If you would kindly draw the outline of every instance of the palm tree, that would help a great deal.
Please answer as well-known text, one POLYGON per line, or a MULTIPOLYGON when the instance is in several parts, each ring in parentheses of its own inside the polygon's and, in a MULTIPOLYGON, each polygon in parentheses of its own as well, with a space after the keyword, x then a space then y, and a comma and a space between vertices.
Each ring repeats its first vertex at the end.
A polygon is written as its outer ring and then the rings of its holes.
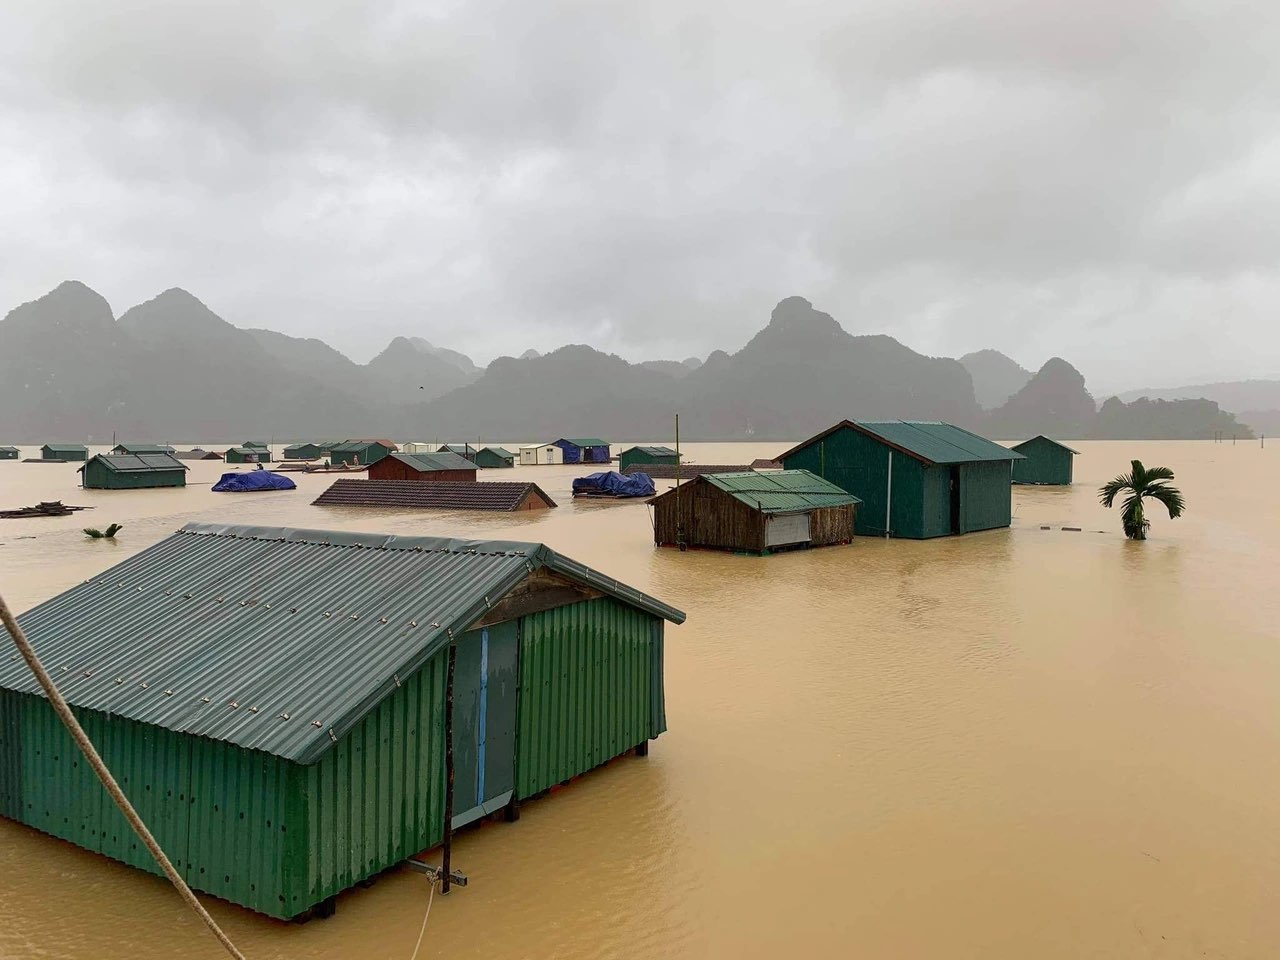
POLYGON ((1181 516, 1184 510, 1183 496, 1178 489, 1165 482, 1174 479, 1174 472, 1168 467, 1145 468, 1141 461, 1134 459, 1131 463, 1131 473, 1119 475, 1099 489, 1100 501, 1104 507, 1111 508, 1117 496, 1123 492, 1129 491, 1122 505, 1122 526, 1126 537, 1132 540, 1145 540, 1150 525, 1144 514, 1143 498, 1150 497, 1165 505, 1171 519, 1181 516))

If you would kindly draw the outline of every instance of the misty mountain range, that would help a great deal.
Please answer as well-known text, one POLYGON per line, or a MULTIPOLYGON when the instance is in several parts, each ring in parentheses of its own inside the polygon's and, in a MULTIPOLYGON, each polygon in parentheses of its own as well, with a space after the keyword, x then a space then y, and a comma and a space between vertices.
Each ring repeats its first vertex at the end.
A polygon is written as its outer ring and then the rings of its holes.
MULTIPOLYGON (((40 299, 16 307, 0 324, 0 437, 7 441, 100 440, 116 435, 138 439, 255 437, 285 439, 375 436, 428 439, 482 436, 512 439, 586 435, 623 439, 668 437, 677 411, 688 439, 791 439, 812 434, 838 419, 943 419, 999 437, 1208 438, 1216 430, 1247 436, 1249 430, 1206 395, 1129 402, 1110 398, 1099 410, 1080 373, 1064 360, 1054 357, 1034 374, 993 349, 954 359, 923 356, 888 335, 852 335, 800 296, 780 301, 764 327, 736 353, 717 350, 704 360, 630 362, 581 344, 497 359, 482 369, 464 355, 415 337, 398 337, 367 364, 358 364, 320 340, 233 326, 185 290, 173 288, 115 318, 106 300, 81 282, 67 281, 40 299)), ((1258 389, 1259 411, 1280 410, 1280 394, 1258 389)), ((1222 396, 1244 384, 1218 384, 1222 396)))

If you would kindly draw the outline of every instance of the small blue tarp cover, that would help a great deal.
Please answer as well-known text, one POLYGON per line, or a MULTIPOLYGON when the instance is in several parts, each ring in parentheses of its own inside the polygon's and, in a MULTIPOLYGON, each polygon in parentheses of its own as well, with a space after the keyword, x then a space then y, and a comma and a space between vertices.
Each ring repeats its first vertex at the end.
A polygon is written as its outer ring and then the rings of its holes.
POLYGON ((297 488, 293 480, 280 474, 265 470, 255 470, 244 472, 228 472, 223 474, 221 478, 211 489, 215 492, 246 492, 270 490, 293 490, 297 488))
POLYGON ((605 471, 574 479, 571 485, 574 495, 589 494, 619 497, 643 497, 652 495, 657 491, 652 478, 644 473, 634 473, 626 477, 615 471, 605 471))

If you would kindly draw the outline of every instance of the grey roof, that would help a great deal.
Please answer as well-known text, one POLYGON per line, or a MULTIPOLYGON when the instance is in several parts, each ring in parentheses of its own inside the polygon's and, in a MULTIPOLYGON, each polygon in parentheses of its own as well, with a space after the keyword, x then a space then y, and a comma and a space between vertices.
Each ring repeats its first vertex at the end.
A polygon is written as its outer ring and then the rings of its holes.
POLYGON ((97 454, 78 470, 84 471, 90 463, 99 462, 109 470, 116 473, 135 472, 157 472, 190 469, 172 454, 163 453, 137 455, 131 454, 97 454))
POLYGON ((42 446, 42 450, 46 448, 52 451, 87 452, 88 447, 82 444, 68 443, 47 443, 42 446))
POLYGON ((743 464, 729 465, 684 463, 680 465, 672 464, 632 464, 625 469, 624 474, 629 476, 638 473, 645 473, 653 479, 691 479, 700 475, 747 472, 753 468, 749 465, 743 464))
POLYGON ((1053 445, 1076 455, 1079 455, 1079 451, 1073 449, 1060 442, 1048 437, 1044 435, 1038 435, 1030 439, 1014 445, 1011 449, 1018 451, 1027 446, 1038 441, 1043 441, 1053 445))
POLYGON ((446 451, 427 454, 415 454, 393 453, 388 456, 405 464, 420 472, 429 472, 449 470, 461 470, 474 471, 476 467, 475 463, 456 453, 446 451))
POLYGON ((118 443, 112 449, 121 451, 125 453, 139 454, 172 453, 175 449, 165 444, 143 443, 118 443))
POLYGON ((631 447, 623 451, 623 454, 629 453, 633 451, 639 451, 652 456, 659 456, 672 457, 680 455, 675 449, 664 446, 645 446, 644 445, 631 447))
MULTIPOLYGON (((680 623, 684 613, 536 543, 475 541, 282 528, 190 524, 170 537, 25 613, 19 619, 70 704, 266 752, 301 763, 312 763, 411 675, 531 573, 543 566, 656 616, 680 623)), ((0 662, 0 688, 40 695, 38 685, 21 659, 0 662)))
POLYGON ((469 453, 475 453, 479 448, 468 443, 447 443, 439 446, 436 452, 444 453, 451 452, 455 454, 462 455, 469 453))
POLYGON ((946 465, 986 461, 1008 461, 1026 459, 1019 453, 955 425, 934 421, 885 421, 873 422, 844 420, 783 454, 778 459, 786 458, 841 429, 850 429, 872 437, 905 454, 930 465, 946 465))
POLYGON ((537 493, 551 508, 556 503, 533 482, 384 480, 346 478, 337 480, 312 503, 318 506, 360 506, 429 509, 511 511, 521 508, 530 495, 537 493))
POLYGON ((19 448, 13 446, 9 446, 0 446, 0 451, 8 452, 12 452, 16 453, 19 452, 19 448))
POLYGON ((516 454, 500 446, 486 446, 479 452, 489 452, 504 458, 514 458, 516 454))

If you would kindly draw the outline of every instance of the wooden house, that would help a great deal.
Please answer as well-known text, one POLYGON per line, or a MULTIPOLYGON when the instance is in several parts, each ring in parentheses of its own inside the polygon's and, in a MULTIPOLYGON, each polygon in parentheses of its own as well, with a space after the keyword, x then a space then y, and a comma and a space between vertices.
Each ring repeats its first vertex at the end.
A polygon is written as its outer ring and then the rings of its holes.
POLYGON ((175 448, 165 444, 143 443, 121 443, 117 444, 109 451, 113 454, 151 455, 156 454, 174 454, 175 448))
POLYGON ((476 464, 453 453, 447 453, 415 454, 393 453, 377 461, 368 469, 368 480, 434 481, 469 482, 476 480, 476 464))

